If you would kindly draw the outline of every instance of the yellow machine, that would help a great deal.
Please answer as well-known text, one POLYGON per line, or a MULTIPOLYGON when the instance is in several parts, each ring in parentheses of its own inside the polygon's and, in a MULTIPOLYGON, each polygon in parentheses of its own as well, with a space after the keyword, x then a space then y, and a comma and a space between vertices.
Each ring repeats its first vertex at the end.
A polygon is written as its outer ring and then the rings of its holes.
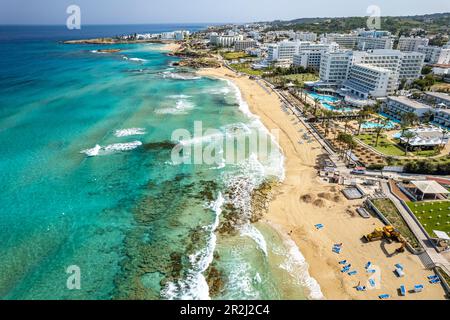
POLYGON ((384 239, 393 240, 402 244, 401 247, 396 250, 398 252, 404 252, 407 243, 405 239, 401 236, 400 232, 397 230, 392 226, 386 226, 382 228, 377 228, 370 234, 364 236, 364 237, 367 242, 371 242, 380 240, 384 239))

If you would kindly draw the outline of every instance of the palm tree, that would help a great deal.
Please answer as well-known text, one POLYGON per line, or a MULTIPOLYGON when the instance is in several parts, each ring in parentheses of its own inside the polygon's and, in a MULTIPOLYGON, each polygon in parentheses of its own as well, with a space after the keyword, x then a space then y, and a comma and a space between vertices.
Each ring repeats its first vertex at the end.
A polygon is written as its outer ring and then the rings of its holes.
POLYGON ((383 130, 385 130, 385 129, 389 123, 389 120, 387 119, 383 119, 380 124, 376 129, 375 131, 376 133, 376 140, 375 147, 379 146, 378 145, 379 138, 383 130))
POLYGON ((318 98, 315 98, 314 101, 315 105, 314 103, 314 112, 313 110, 314 114, 312 115, 316 116, 316 113, 318 105, 320 101, 318 98))
POLYGON ((444 128, 442 132, 441 143, 441 148, 444 148, 445 147, 444 140, 449 132, 449 131, 445 129, 444 128))
POLYGON ((361 118, 360 117, 357 121, 358 125, 358 131, 357 135, 360 135, 362 125, 365 123, 365 119, 361 118))
POLYGON ((345 124, 344 128, 344 132, 345 134, 347 133, 348 125, 350 121, 350 119, 346 117, 344 120, 344 124, 345 124))
POLYGON ((403 138, 407 139, 406 140, 405 151, 405 156, 407 155, 409 143, 410 143, 411 139, 415 137, 416 136, 413 132, 409 131, 407 131, 403 134, 403 138))

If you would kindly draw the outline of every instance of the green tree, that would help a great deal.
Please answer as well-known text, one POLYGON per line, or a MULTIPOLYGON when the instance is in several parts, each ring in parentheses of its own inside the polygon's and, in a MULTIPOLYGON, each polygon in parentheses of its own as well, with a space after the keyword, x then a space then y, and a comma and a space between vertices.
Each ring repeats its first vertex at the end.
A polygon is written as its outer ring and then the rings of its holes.
POLYGON ((416 136, 413 132, 409 131, 407 131, 403 134, 403 138, 406 139, 405 148, 405 156, 406 156, 408 152, 408 148, 411 140, 412 139, 416 136))

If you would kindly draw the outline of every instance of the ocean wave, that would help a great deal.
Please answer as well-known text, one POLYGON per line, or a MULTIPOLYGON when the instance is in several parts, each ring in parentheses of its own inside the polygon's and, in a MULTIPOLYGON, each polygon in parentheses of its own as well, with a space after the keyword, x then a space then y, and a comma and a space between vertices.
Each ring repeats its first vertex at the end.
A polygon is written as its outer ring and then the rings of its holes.
POLYGON ((126 60, 135 62, 142 63, 148 61, 148 60, 140 58, 131 58, 124 56, 123 55, 123 59, 126 60))
POLYGON ((227 299, 250 300, 257 300, 261 298, 259 291, 255 288, 255 284, 258 284, 261 279, 259 273, 254 274, 253 267, 249 263, 244 261, 240 261, 240 262, 233 266, 233 270, 229 273, 228 280, 226 285, 227 299))
POLYGON ((265 255, 266 257, 268 256, 267 245, 267 244, 261 232, 253 225, 249 223, 244 225, 244 226, 240 228, 240 232, 241 236, 246 236, 254 240, 255 242, 261 250, 265 255))
POLYGON ((325 299, 318 282, 314 278, 310 276, 309 271, 309 265, 300 251, 296 244, 291 238, 287 237, 281 228, 274 224, 270 224, 283 238, 283 244, 286 249, 287 247, 287 252, 284 253, 285 259, 280 267, 288 272, 296 281, 300 285, 308 289, 308 298, 315 300, 325 299))
POLYGON ((146 134, 146 132, 144 128, 130 128, 128 129, 122 129, 116 130, 114 135, 117 137, 124 137, 138 135, 142 135, 146 134))
POLYGON ((184 300, 210 300, 209 287, 205 277, 203 274, 208 268, 213 261, 217 238, 215 232, 219 225, 220 217, 222 211, 222 207, 224 203, 224 198, 219 191, 218 198, 207 206, 215 213, 213 224, 204 227, 205 231, 209 232, 209 237, 206 246, 194 254, 193 254, 188 257, 192 267, 187 273, 184 279, 181 279, 176 282, 169 282, 161 292, 161 296, 166 299, 171 300, 177 299, 184 300))
POLYGON ((166 71, 162 73, 162 77, 176 80, 197 80, 203 78, 193 73, 189 73, 175 72, 166 71))
POLYGON ((112 144, 105 146, 96 145, 94 148, 82 150, 80 153, 83 153, 90 157, 106 155, 108 155, 118 151, 129 151, 134 149, 142 145, 142 142, 138 141, 133 141, 135 142, 124 143, 120 143, 112 144))
POLYGON ((195 104, 187 99, 185 95, 184 97, 179 97, 175 105, 175 107, 171 108, 165 108, 156 110, 155 113, 160 114, 186 114, 191 110, 195 108, 195 104))

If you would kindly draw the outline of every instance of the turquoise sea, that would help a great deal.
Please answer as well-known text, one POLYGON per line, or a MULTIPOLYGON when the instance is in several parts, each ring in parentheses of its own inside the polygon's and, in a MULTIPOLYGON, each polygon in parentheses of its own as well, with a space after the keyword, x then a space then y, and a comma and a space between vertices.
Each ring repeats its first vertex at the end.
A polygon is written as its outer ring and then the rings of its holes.
MULTIPOLYGON (((314 279, 309 277, 306 263, 295 245, 273 227, 256 219, 257 206, 267 201, 265 191, 284 177, 283 158, 275 143, 270 144, 270 156, 246 150, 243 160, 232 164, 221 161, 211 164, 177 164, 172 161, 171 152, 179 142, 173 139, 172 133, 179 128, 194 133, 194 123, 200 120, 204 129, 217 129, 225 142, 240 137, 248 140, 265 130, 259 120, 250 113, 237 88, 229 82, 197 76, 193 71, 171 66, 178 58, 168 56, 158 44, 101 46, 90 45, 63 45, 59 40, 141 32, 156 32, 183 29, 197 30, 205 26, 152 25, 148 26, 92 26, 73 34, 61 27, 0 27, 0 152, 0 299, 302 299, 321 297, 320 289, 314 279), (67 286, 69 266, 77 266, 81 272, 80 289, 70 290, 67 286), (121 49, 118 53, 99 53, 97 49, 121 49)), ((212 138, 206 134, 203 138, 182 141, 183 146, 207 145, 212 138)))

